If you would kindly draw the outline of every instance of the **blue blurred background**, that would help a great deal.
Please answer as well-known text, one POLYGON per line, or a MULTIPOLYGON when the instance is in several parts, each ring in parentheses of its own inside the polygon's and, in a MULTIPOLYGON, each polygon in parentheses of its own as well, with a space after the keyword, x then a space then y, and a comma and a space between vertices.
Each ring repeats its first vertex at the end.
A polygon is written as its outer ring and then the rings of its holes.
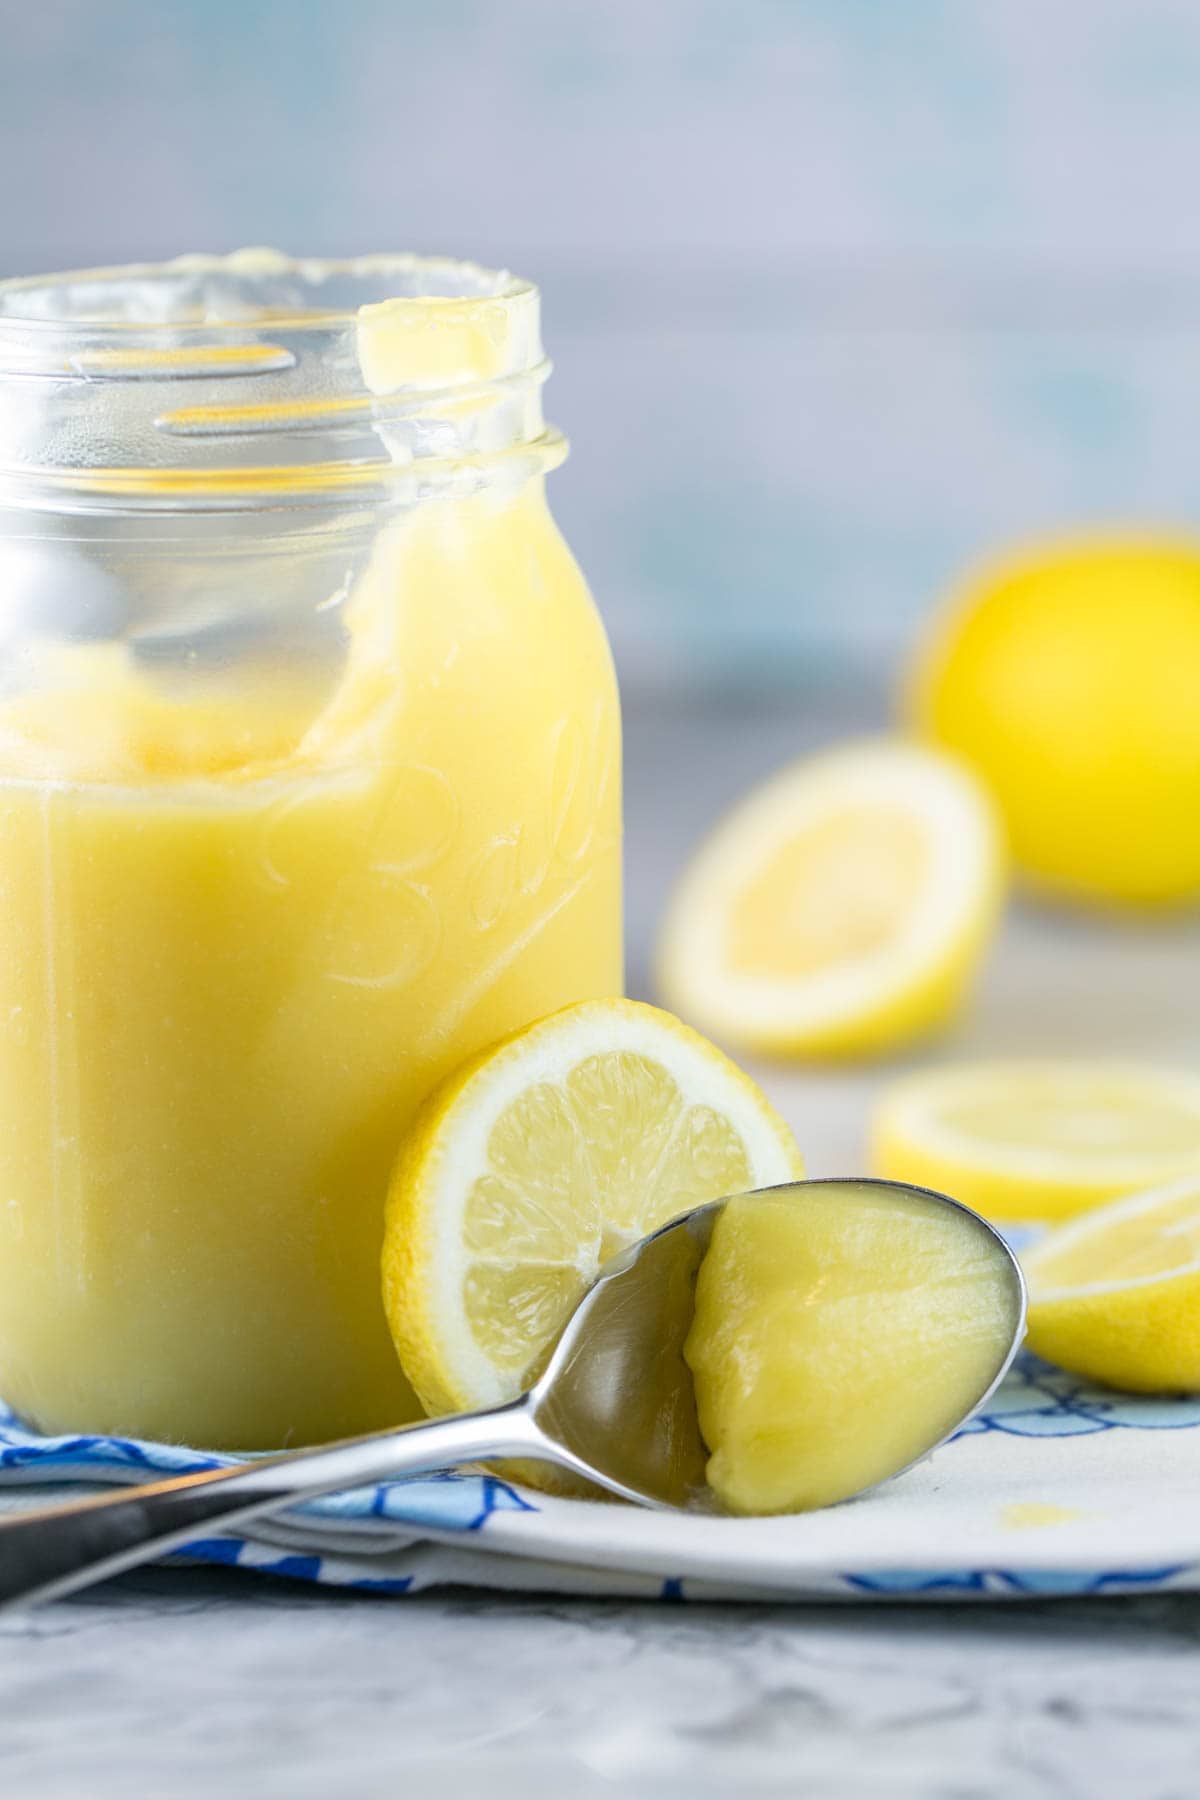
MULTIPOLYGON (((655 994, 653 946, 667 896, 701 833, 751 784, 800 753, 884 722, 900 661, 925 613, 974 560, 1022 539, 1092 524, 1200 527, 1200 4, 1195 0, 48 0, 0 0, 0 275, 267 243, 304 255, 408 248, 470 256, 534 277, 544 288, 552 418, 571 434, 573 457, 551 480, 555 508, 599 598, 617 653, 625 696, 628 973, 632 993, 655 994)), ((1127 1054, 1200 1066, 1200 918, 1139 926, 1011 907, 972 1012, 941 1054, 1127 1054)), ((886 1071, 761 1070, 770 1094, 799 1128, 814 1173, 862 1168, 867 1107, 886 1071)))
POLYGON ((921 613, 969 559, 1004 541, 1093 519, 1200 520, 1196 419, 1200 404, 1200 10, 1192 0, 618 0, 588 6, 567 0, 47 0, 0 0, 0 273, 268 242, 303 253, 412 248, 476 255, 540 280, 555 374, 550 412, 572 435, 575 455, 553 489, 559 514, 603 604, 626 679, 870 681, 893 657, 921 613))

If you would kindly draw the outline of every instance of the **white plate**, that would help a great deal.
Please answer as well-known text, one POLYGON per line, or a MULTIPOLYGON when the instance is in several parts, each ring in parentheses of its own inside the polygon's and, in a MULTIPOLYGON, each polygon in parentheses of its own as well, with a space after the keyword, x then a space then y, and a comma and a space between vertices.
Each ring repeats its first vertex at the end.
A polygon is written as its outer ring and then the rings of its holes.
MULTIPOLYGON (((399 1594, 449 1582, 503 1588, 679 1597, 997 1597, 1200 1588, 1200 1399, 1158 1401, 1102 1392, 1024 1356, 982 1415, 920 1467, 860 1500, 813 1514, 758 1520, 671 1516, 619 1505, 549 1497, 484 1474, 444 1475, 336 1496, 254 1526, 247 1537, 212 1538, 190 1546, 194 1558, 346 1587, 399 1594)), ((186 1449, 106 1437, 39 1438, 0 1413, 0 1501, 7 1507, 62 1497, 61 1483, 135 1481, 230 1461, 186 1449)))

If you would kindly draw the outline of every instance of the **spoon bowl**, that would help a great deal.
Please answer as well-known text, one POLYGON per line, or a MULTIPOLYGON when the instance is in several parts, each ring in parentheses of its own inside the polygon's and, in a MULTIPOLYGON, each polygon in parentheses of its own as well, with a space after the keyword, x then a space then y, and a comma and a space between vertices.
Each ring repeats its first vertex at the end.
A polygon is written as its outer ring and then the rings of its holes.
MULTIPOLYGON (((182 1547, 203 1530, 224 1529, 328 1493, 498 1458, 546 1462, 627 1501, 662 1509, 713 1513, 724 1507, 710 1480, 710 1448, 700 1430, 705 1398, 689 1360, 699 1278, 720 1223, 734 1202, 742 1218, 760 1202, 836 1201, 838 1209, 886 1205, 950 1208, 977 1237, 979 1254, 994 1260, 1012 1329, 978 1367, 967 1401, 885 1476, 903 1473, 961 1427, 1003 1379, 1024 1334, 1025 1289, 1017 1259, 992 1225, 946 1196, 898 1183, 848 1178, 794 1183, 699 1206, 660 1228, 610 1261, 572 1314, 534 1383, 518 1398, 499 1408, 427 1421, 326 1446, 262 1457, 232 1466, 165 1480, 0 1520, 0 1604, 28 1603, 62 1595, 182 1547)), ((808 1267, 802 1303, 820 1317, 823 1279, 808 1267)), ((900 1348, 881 1327, 877 1347, 880 1364, 900 1348)), ((875 1479, 838 1495, 848 1499, 875 1479)))
MULTIPOLYGON (((1012 1329, 951 1421, 942 1421, 886 1479, 907 1471, 957 1432, 995 1390, 1010 1366, 1024 1335, 1026 1298, 1021 1265, 999 1232, 982 1217, 947 1196, 903 1183, 852 1177, 796 1182, 724 1199, 694 1209, 660 1228, 610 1261, 567 1323, 541 1376, 528 1393, 528 1406, 545 1440, 556 1447, 554 1460, 621 1497, 652 1507, 707 1512, 726 1510, 708 1482, 709 1449, 700 1430, 695 1374, 684 1352, 694 1323, 696 1282, 720 1220, 731 1203, 833 1197, 848 1209, 865 1200, 918 1200, 961 1217, 996 1263, 1009 1293, 1012 1329)), ((880 1328, 879 1359, 891 1358, 897 1348, 880 1328)), ((865 1491, 855 1486, 843 1498, 865 1491)))

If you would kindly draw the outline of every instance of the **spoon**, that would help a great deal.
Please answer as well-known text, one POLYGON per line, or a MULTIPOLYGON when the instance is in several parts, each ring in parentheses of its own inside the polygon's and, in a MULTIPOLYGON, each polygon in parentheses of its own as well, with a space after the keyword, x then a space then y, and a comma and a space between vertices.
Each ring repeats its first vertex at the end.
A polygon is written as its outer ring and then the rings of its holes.
MULTIPOLYGON (((707 1449, 700 1434, 692 1374, 682 1352, 693 1318, 696 1277, 727 1200, 718 1200, 680 1216, 611 1260, 574 1311, 535 1383, 517 1399, 488 1411, 442 1417, 323 1446, 256 1458, 239 1465, 178 1476, 0 1520, 0 1606, 55 1599, 187 1546, 202 1528, 223 1530, 329 1493, 498 1458, 518 1458, 550 1463, 631 1502, 660 1509, 712 1513, 722 1509, 706 1481, 707 1449)), ((1010 1365, 1024 1330, 1024 1285, 1016 1258, 989 1224, 955 1201, 906 1184, 850 1179, 793 1183, 737 1198, 739 1203, 822 1189, 866 1190, 876 1199, 884 1192, 935 1202, 973 1220, 1012 1281, 1013 1334, 966 1411, 904 1466, 921 1460, 962 1425, 990 1395, 1010 1365)))

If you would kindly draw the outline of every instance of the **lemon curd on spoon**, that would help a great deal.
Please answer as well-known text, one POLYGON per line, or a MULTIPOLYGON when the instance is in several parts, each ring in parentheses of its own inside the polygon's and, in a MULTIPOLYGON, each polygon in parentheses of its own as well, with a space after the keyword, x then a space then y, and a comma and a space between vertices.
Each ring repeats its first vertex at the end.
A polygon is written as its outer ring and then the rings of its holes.
POLYGON ((1020 1275, 1000 1240, 977 1216, 937 1195, 868 1181, 829 1181, 732 1198, 718 1218, 697 1278, 694 1321, 684 1351, 693 1374, 700 1428, 710 1452, 707 1482, 722 1505, 739 1514, 766 1514, 806 1510, 835 1503, 898 1473, 928 1452, 984 1398, 1008 1363, 1023 1312, 1020 1275))

